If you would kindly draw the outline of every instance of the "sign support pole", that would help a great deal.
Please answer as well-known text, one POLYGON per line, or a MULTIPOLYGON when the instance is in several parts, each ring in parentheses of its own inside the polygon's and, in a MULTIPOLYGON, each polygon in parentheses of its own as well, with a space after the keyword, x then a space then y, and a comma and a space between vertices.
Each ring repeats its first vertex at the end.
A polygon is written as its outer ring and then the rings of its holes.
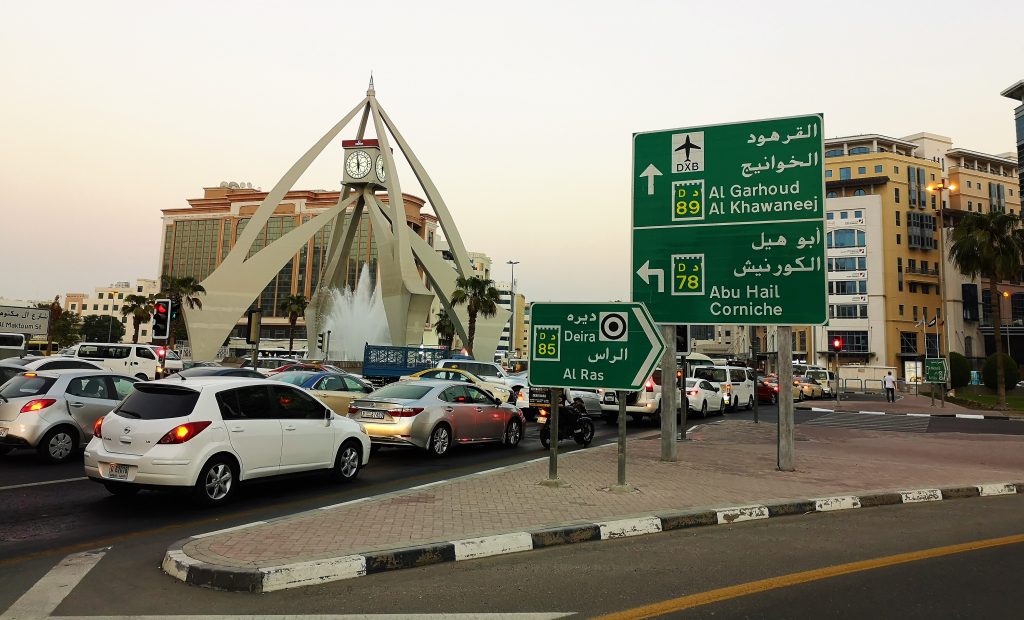
POLYGON ((676 423, 676 403, 678 392, 675 385, 675 378, 677 366, 676 353, 675 325, 662 325, 661 329, 665 347, 661 367, 661 402, 660 406, 661 428, 661 461, 674 462, 678 460, 677 434, 676 423))
POLYGON ((618 493, 626 493, 634 490, 626 483, 626 420, 627 416, 626 409, 626 405, 627 391, 616 391, 616 397, 618 405, 618 473, 617 484, 608 490, 618 493))
POLYGON ((551 413, 548 420, 550 435, 549 468, 549 473, 548 478, 540 483, 544 486, 557 487, 570 486, 558 479, 558 448, 559 410, 561 405, 563 392, 563 388, 551 388, 550 392, 551 396, 551 413))
POLYGON ((792 335, 792 326, 778 326, 777 332, 780 396, 779 400, 778 425, 778 449, 777 466, 780 471, 794 471, 794 421, 793 398, 792 335))

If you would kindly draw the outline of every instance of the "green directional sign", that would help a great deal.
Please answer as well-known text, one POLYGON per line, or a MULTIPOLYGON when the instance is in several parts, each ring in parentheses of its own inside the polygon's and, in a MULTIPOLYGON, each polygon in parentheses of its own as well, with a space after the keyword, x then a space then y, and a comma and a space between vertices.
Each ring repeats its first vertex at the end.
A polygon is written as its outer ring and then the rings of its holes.
POLYGON ((827 320, 826 259, 823 133, 821 114, 767 120, 639 133, 633 135, 632 300, 644 303, 657 323, 821 325, 827 320))
POLYGON ((925 374, 925 383, 946 383, 948 380, 948 367, 945 358, 927 358, 925 361, 924 375, 925 374))
POLYGON ((601 388, 616 390, 638 390, 654 370, 664 350, 664 343, 654 322, 645 307, 638 303, 553 303, 539 302, 532 305, 530 359, 528 374, 530 386, 601 388))

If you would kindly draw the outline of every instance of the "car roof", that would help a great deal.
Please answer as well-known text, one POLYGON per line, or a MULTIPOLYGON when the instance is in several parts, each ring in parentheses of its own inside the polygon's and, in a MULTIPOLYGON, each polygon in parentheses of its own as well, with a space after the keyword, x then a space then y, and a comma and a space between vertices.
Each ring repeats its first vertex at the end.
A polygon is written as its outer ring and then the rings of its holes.
POLYGON ((93 376, 119 376, 127 378, 132 378, 127 375, 110 371, 105 369, 91 369, 86 368, 82 369, 62 369, 40 370, 27 370, 24 372, 34 374, 38 376, 53 378, 57 378, 67 376, 72 377, 84 375, 93 376))
MULTIPOLYGON (((172 386, 183 387, 197 391, 201 391, 212 388, 217 389, 228 389, 253 385, 271 385, 265 378, 258 378, 238 377, 226 378, 218 376, 208 377, 180 377, 176 374, 168 378, 157 381, 144 382, 149 385, 172 386), (173 381, 176 377, 179 381, 173 381)), ((277 382, 272 385, 288 385, 282 382, 277 382)))

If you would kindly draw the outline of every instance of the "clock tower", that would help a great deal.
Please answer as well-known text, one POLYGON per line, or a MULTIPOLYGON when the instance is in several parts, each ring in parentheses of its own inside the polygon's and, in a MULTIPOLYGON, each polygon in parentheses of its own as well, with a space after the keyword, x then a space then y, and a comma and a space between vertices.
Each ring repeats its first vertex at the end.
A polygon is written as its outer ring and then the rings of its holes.
POLYGON ((344 149, 343 183, 347 185, 368 184, 387 188, 385 166, 378 140, 374 139, 358 139, 356 140, 345 140, 341 143, 344 149))

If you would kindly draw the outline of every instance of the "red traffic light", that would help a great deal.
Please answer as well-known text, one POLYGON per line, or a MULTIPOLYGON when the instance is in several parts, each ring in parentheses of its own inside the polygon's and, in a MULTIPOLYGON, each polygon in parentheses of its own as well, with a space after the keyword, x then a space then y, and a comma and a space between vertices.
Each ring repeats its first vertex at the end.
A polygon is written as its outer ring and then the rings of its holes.
POLYGON ((842 349, 842 339, 838 338, 834 338, 832 342, 833 346, 834 351, 841 351, 842 349))
POLYGON ((156 351, 158 357, 162 358, 166 356, 166 348, 164 347, 158 347, 156 351))
POLYGON ((161 303, 157 303, 154 307, 156 312, 162 314, 167 313, 167 306, 161 303))

